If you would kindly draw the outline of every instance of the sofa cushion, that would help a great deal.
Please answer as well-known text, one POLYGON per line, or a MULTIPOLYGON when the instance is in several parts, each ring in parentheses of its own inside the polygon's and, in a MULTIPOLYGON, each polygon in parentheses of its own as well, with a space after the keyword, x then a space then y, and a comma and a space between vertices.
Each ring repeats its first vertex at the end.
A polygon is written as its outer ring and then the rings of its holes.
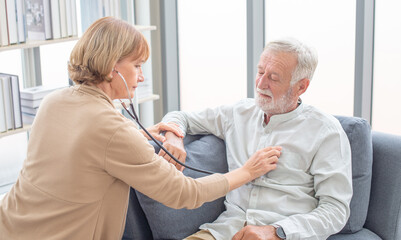
POLYGON ((363 230, 359 230, 359 231, 352 234, 337 234, 329 237, 327 240, 379 240, 383 239, 378 236, 378 235, 371 231, 365 228, 361 229, 363 230))
POLYGON ((345 226, 340 233, 352 233, 360 231, 362 229, 366 219, 368 210, 371 184, 372 168, 373 155, 371 133, 370 126, 366 120, 360 118, 336 116, 340 122, 349 139, 351 147, 352 159, 353 190, 353 195, 350 206, 351 211, 350 216, 345 226))
MULTIPOLYGON (((208 222, 212 222, 219 216, 221 212, 225 210, 223 197, 212 202, 206 203, 199 208, 191 210, 183 209, 178 210, 167 207, 162 204, 151 199, 141 193, 137 192, 138 199, 142 208, 145 213, 153 235, 153 239, 182 239, 196 232, 201 224, 208 222)), ((198 140, 201 136, 192 136, 188 135, 184 140, 185 146, 187 153, 186 163, 191 166, 215 172, 225 173, 228 169, 226 159, 226 154, 225 145, 223 141, 211 135, 205 136, 198 140)), ((205 176, 205 174, 195 172, 189 169, 184 169, 184 174, 194 178, 205 176)), ((154 147, 157 153, 159 151, 158 147, 154 147)))
POLYGON ((373 231, 384 239, 401 240, 401 193, 400 189, 401 181, 401 136, 399 136, 377 132, 372 132, 373 152, 374 156, 372 181, 371 200, 369 206, 369 211, 365 226, 373 231))

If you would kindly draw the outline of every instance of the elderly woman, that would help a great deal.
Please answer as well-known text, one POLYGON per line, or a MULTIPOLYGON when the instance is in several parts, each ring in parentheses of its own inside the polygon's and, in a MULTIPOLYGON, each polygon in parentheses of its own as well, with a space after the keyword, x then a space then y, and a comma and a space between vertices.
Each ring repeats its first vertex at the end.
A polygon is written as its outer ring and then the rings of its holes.
MULTIPOLYGON (((132 97, 139 82, 143 81, 141 66, 149 57, 149 48, 144 36, 128 23, 109 17, 98 20, 92 24, 75 46, 70 56, 69 75, 76 85, 50 94, 43 102, 33 124, 29 141, 27 157, 17 182, 3 200, 0 207, 0 239, 121 239, 124 228, 130 186, 154 199, 174 208, 197 208, 205 202, 224 196, 227 192, 256 178, 275 168, 280 152, 280 147, 261 149, 252 156, 243 167, 225 174, 216 174, 197 179, 187 178, 174 166, 156 154, 147 139, 134 123, 115 110, 112 100, 128 97, 125 81, 132 97)), ((180 134, 176 126, 159 124, 148 129, 156 136, 162 131, 167 130, 180 134)))

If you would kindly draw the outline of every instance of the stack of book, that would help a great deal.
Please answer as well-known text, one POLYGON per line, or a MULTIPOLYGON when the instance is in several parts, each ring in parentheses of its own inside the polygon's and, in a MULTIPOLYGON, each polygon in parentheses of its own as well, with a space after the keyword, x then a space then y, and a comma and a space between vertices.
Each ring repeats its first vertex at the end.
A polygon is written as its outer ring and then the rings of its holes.
POLYGON ((39 86, 37 87, 27 88, 23 90, 20 91, 21 101, 22 119, 25 124, 30 124, 33 122, 34 118, 38 111, 41 102, 44 97, 53 91, 60 88, 61 87, 49 87, 39 86))
POLYGON ((21 107, 20 98, 19 79, 17 75, 8 74, 0 73, 0 132, 4 132, 15 129, 21 128, 23 127, 22 120, 21 107))

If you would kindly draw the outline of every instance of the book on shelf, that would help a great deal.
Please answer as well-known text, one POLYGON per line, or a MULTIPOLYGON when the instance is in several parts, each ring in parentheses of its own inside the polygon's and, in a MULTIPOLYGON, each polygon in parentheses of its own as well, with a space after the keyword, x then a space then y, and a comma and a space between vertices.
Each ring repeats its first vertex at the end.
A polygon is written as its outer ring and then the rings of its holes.
POLYGON ((61 38, 61 32, 60 19, 59 0, 55 0, 51 1, 51 11, 52 31, 53 39, 57 39, 61 38))
POLYGON ((30 40, 44 40, 52 38, 51 27, 50 4, 49 0, 25 0, 26 18, 27 38, 30 40))
POLYGON ((20 91, 21 100, 22 99, 34 101, 32 100, 39 100, 41 99, 53 91, 57 89, 64 88, 62 87, 54 87, 40 86, 36 86, 38 87, 26 88, 20 91))
POLYGON ((8 36, 8 28, 7 21, 6 4, 6 0, 0 0, 0 46, 5 46, 9 45, 8 36))
POLYGON ((7 131, 6 116, 5 110, 5 106, 3 90, 3 86, 1 76, 0 78, 0 133, 3 132, 7 131))
POLYGON ((18 36, 18 42, 21 43, 25 42, 26 40, 25 21, 25 7, 24 0, 16 0, 16 10, 17 18, 18 36))
POLYGON ((17 129, 23 127, 22 122, 21 108, 20 97, 19 92, 20 94, 19 83, 19 76, 11 74, 0 73, 0 77, 2 82, 2 90, 4 105, 5 114, 6 120, 7 130, 17 129))
POLYGON ((38 108, 33 108, 22 106, 21 105, 21 109, 22 113, 30 114, 32 115, 36 115, 39 108, 37 107, 38 108))
POLYGON ((6 0, 6 10, 8 30, 8 34, 9 44, 14 44, 18 43, 17 21, 16 10, 15 5, 16 7, 15 0, 6 0))
POLYGON ((104 1, 90 0, 82 0, 80 1, 81 7, 81 22, 82 32, 85 32, 88 27, 96 20, 104 16, 105 16, 104 1))
POLYGON ((67 21, 67 36, 71 36, 73 35, 72 32, 72 11, 71 7, 72 3, 71 5, 72 0, 65 0, 66 11, 67 21))
POLYGON ((8 130, 12 130, 14 125, 13 122, 13 109, 12 104, 11 79, 10 77, 6 75, 0 74, 0 80, 2 85, 3 91, 4 104, 4 108, 6 123, 6 129, 8 130))
POLYGON ((78 31, 77 14, 76 1, 74 0, 69 1, 71 2, 71 11, 72 27, 72 35, 74 36, 78 36, 78 31))
POLYGON ((13 118, 14 129, 22 128, 23 126, 22 122, 21 107, 20 96, 19 79, 17 75, 9 75, 11 79, 11 93, 12 97, 13 115, 14 120, 13 118))
POLYGON ((67 28, 67 17, 66 4, 66 0, 59 0, 59 5, 60 17, 61 35, 62 38, 67 37, 68 37, 67 28))
POLYGON ((33 100, 21 99, 21 106, 26 107, 33 108, 37 108, 39 107, 42 100, 42 99, 33 100))
POLYGON ((43 3, 44 16, 45 30, 45 39, 51 39, 53 38, 52 34, 51 17, 51 11, 50 0, 41 0, 43 3))

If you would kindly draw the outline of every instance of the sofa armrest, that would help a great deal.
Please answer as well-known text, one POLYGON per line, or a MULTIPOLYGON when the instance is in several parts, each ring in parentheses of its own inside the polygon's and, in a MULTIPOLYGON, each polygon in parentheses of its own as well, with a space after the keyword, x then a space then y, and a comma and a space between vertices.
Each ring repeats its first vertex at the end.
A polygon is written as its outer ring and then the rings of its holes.
POLYGON ((372 132, 373 153, 372 185, 371 190, 370 201, 367 220, 365 224, 365 227, 371 230, 384 239, 393 240, 401 239, 401 193, 400 189, 401 183, 401 136, 397 136, 378 132, 372 132))

